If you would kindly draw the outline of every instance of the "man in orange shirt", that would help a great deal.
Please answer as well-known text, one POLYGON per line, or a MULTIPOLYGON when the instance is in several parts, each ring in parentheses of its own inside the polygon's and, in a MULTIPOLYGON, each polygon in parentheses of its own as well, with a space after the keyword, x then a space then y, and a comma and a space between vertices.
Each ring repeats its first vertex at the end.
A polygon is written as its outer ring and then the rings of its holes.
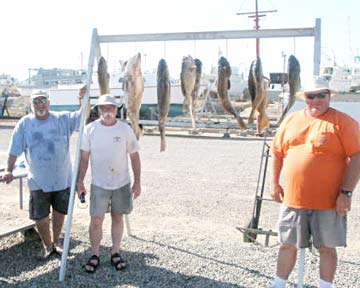
POLYGON ((288 278, 296 262, 297 249, 309 247, 311 238, 314 245, 320 252, 320 287, 332 287, 337 264, 337 258, 336 247, 346 246, 346 214, 351 210, 351 196, 360 176, 360 132, 359 123, 347 115, 330 107, 330 98, 335 94, 327 87, 317 87, 314 83, 311 88, 298 92, 297 96, 306 101, 306 106, 303 110, 290 114, 282 123, 274 138, 272 145, 273 160, 271 198, 277 202, 282 203, 279 218, 279 240, 281 244, 278 256, 277 270, 272 287, 285 287, 288 278), (280 182, 280 174, 284 169, 284 189, 280 182))

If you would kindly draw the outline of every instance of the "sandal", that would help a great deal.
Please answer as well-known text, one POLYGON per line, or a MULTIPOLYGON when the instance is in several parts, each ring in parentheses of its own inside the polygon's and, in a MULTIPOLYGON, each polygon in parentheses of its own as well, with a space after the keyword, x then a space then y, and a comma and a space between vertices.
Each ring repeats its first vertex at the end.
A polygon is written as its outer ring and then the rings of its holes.
POLYGON ((111 265, 115 267, 117 271, 122 270, 124 270, 126 267, 127 266, 125 261, 124 260, 120 255, 119 253, 115 253, 111 255, 111 260, 110 258, 111 265))
POLYGON ((89 259, 87 263, 84 266, 85 271, 88 273, 94 273, 99 265, 100 265, 100 258, 96 255, 92 255, 89 259))

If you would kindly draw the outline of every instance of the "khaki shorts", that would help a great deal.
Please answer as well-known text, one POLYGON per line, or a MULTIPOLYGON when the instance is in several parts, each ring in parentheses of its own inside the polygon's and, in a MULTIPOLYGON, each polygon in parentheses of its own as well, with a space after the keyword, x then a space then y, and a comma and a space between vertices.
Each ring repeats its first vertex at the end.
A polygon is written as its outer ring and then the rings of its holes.
POLYGON ((132 192, 131 194, 130 183, 120 188, 113 190, 104 189, 95 185, 91 185, 90 206, 90 216, 99 216, 103 215, 108 212, 119 214, 130 214, 133 208, 132 192))
POLYGON ((346 217, 341 216, 334 210, 312 210, 289 208, 283 205, 282 205, 280 209, 279 222, 278 220, 279 242, 282 243, 294 244, 299 248, 310 247, 310 239, 312 238, 313 245, 317 248, 323 246, 332 248, 340 246, 346 246, 346 231, 347 221, 346 217))
POLYGON ((43 190, 36 190, 30 191, 29 208, 29 215, 31 220, 37 221, 42 219, 46 217, 50 214, 50 206, 58 212, 65 215, 67 214, 69 200, 70 194, 70 188, 59 191, 49 192, 43 192, 43 190))

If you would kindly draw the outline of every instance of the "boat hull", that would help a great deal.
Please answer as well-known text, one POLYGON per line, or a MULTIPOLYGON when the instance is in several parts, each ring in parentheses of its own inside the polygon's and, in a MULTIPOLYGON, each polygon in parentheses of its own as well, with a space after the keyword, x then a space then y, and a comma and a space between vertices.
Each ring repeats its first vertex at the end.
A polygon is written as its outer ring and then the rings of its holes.
MULTIPOLYGON (((62 87, 64 88, 49 89, 50 109, 52 111, 75 111, 79 109, 79 105, 78 94, 80 87, 62 87)), ((157 86, 145 86, 144 89, 143 99, 140 112, 140 118, 155 119, 157 112, 157 86)), ((174 83, 171 87, 170 105, 169 118, 183 114, 182 110, 182 106, 184 98, 182 94, 180 85, 174 83)), ((110 93, 114 95, 119 104, 125 104, 125 96, 122 88, 110 88, 110 93)), ((99 90, 95 88, 91 88, 90 95, 90 101, 92 106, 96 104, 99 94, 99 90)))

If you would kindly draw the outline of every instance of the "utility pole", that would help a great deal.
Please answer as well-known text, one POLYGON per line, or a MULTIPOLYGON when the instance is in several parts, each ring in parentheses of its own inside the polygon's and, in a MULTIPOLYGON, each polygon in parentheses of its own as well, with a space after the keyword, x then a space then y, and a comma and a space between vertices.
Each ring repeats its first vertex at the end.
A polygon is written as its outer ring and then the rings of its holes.
POLYGON ((350 69, 353 68, 354 64, 353 65, 354 59, 351 43, 352 45, 351 40, 351 19, 349 15, 347 18, 348 33, 349 53, 349 67, 350 69))
POLYGON ((285 71, 286 67, 286 54, 282 51, 281 55, 283 58, 283 66, 282 81, 281 85, 282 89, 282 102, 281 100, 282 106, 282 111, 284 111, 284 107, 285 93, 285 81, 286 69, 285 71))
MULTIPOLYGON (((268 13, 277 12, 277 10, 258 11, 258 2, 259 1, 255 0, 255 12, 250 12, 236 13, 236 15, 251 15, 247 17, 250 18, 254 18, 255 26, 254 25, 255 30, 259 30, 260 27, 259 22, 260 19, 258 19, 267 15, 264 13, 268 13), (258 13, 262 13, 264 14, 260 14, 258 13)), ((260 39, 258 38, 256 38, 256 58, 259 58, 260 56, 260 39)))
POLYGON ((80 69, 83 70, 83 52, 80 52, 80 69))
POLYGON ((148 72, 145 70, 147 69, 146 65, 147 63, 146 62, 147 58, 146 60, 147 55, 148 54, 144 53, 144 73, 148 72))

